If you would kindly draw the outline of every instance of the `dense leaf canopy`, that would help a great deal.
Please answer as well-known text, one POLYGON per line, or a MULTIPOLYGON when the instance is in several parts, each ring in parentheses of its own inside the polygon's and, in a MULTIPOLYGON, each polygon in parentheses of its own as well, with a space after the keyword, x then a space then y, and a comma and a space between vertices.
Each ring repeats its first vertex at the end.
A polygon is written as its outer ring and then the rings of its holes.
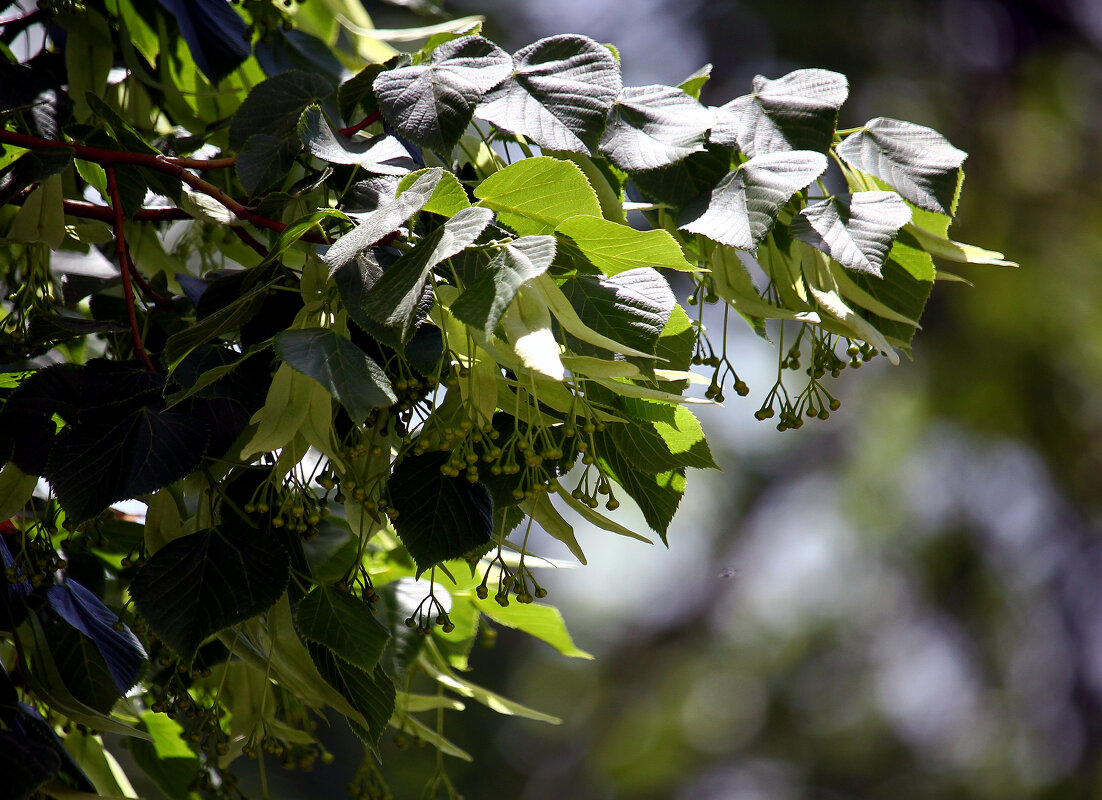
POLYGON ((373 752, 388 726, 464 759, 431 711, 461 708, 444 690, 505 713, 552 721, 463 677, 478 632, 500 625, 526 631, 568 656, 584 657, 544 597, 528 535, 536 524, 585 563, 575 524, 649 541, 607 514, 629 500, 665 542, 692 470, 716 467, 692 406, 748 391, 720 341, 680 305, 668 275, 693 288, 688 301, 791 343, 758 415, 788 430, 838 408, 824 381, 848 365, 908 351, 941 259, 1003 264, 1000 255, 950 242, 946 233, 960 189, 964 154, 928 128, 881 117, 852 132, 836 131, 847 79, 822 69, 754 79, 751 93, 714 108, 697 99, 708 70, 680 86, 623 87, 616 51, 583 35, 552 35, 510 54, 483 37, 477 21, 463 20, 421 32, 422 49, 407 53, 350 33, 371 23, 352 0, 310 0, 290 10, 264 1, 112 3, 52 4, 8 26, 46 25, 46 48, 20 60, 5 48, 0 96, 0 269, 6 294, 0 324, 0 543, 8 584, 0 593, 0 765, 21 797, 62 788, 113 796, 129 791, 97 736, 76 753, 56 729, 67 723, 133 738, 133 760, 171 798, 229 792, 234 758, 272 753, 306 764, 322 753, 311 718, 335 710, 373 752))

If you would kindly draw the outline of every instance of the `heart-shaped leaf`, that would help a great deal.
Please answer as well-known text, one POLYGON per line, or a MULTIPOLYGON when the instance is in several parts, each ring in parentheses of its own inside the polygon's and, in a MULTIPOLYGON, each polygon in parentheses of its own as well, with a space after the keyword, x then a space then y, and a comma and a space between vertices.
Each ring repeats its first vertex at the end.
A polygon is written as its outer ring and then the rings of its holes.
POLYGON ((582 321, 595 331, 644 353, 652 353, 676 303, 675 298, 665 278, 655 269, 643 268, 622 272, 613 277, 582 275, 563 282, 562 290, 582 321))
POLYGON ((157 636, 182 657, 190 658, 207 637, 228 626, 245 620, 270 608, 285 591, 289 578, 289 559, 287 553, 274 537, 263 531, 242 526, 230 527, 224 524, 221 529, 208 529, 173 540, 153 554, 132 581, 129 591, 138 612, 157 636))
POLYGON ((554 258, 556 248, 554 237, 543 235, 523 237, 510 242, 487 264, 477 277, 453 303, 450 310, 460 320, 483 331, 487 335, 492 334, 505 311, 525 282, 542 274, 547 270, 554 258))
POLYGON ((808 151, 788 151, 756 156, 728 174, 713 190, 707 209, 700 216, 681 226, 683 230, 701 234, 715 241, 743 250, 754 250, 772 227, 781 208, 794 193, 807 186, 826 170, 826 157, 820 153, 808 151))
POLYGON ((492 533, 492 504, 488 492, 482 484, 468 482, 464 477, 447 477, 440 471, 449 458, 446 452, 407 457, 400 462, 391 475, 388 483, 391 505, 399 512, 394 521, 395 530, 417 565, 419 573, 445 560, 458 558, 490 541, 492 533))
POLYGON ((573 245, 596 267, 609 276, 644 267, 664 268, 691 272, 694 268, 685 258, 680 246, 669 232, 664 230, 642 231, 598 217, 578 214, 569 218, 556 227, 555 236, 573 245))
POLYGON ((295 329, 282 331, 275 336, 275 352, 294 369, 318 381, 345 406, 354 422, 361 423, 375 408, 388 406, 398 401, 384 370, 351 341, 329 329, 316 328, 307 330, 295 329))
POLYGON ((951 145, 940 133, 924 126, 887 118, 877 118, 868 122, 864 128, 846 138, 837 148, 838 155, 849 164, 882 180, 919 208, 952 216, 963 173, 961 167, 968 154, 951 145))
POLYGON ((512 133, 523 135, 544 149, 591 153, 595 151, 613 103, 622 88, 619 66, 609 49, 589 38, 579 35, 559 35, 542 39, 516 52, 512 76, 485 95, 475 111, 476 116, 512 133))
POLYGON ((317 586, 308 593, 299 604, 295 619, 300 635, 309 641, 326 647, 343 660, 363 670, 372 671, 378 663, 390 637, 388 630, 376 618, 370 606, 364 601, 330 586, 317 586))
POLYGON ((665 167, 677 162, 690 154, 704 149, 705 134, 715 123, 715 114, 681 89, 658 85, 623 88, 612 109, 600 145, 601 152, 618 167, 630 172, 665 167))
POLYGON ((480 36, 466 36, 443 44, 435 49, 429 62, 385 71, 376 76, 373 87, 385 117, 400 133, 419 145, 446 153, 451 151, 471 121, 476 105, 484 93, 508 77, 514 62, 506 52, 480 36))
POLYGON ((519 161, 491 175, 476 188, 475 193, 481 205, 497 211, 497 221, 522 236, 552 233, 559 224, 570 217, 580 214, 602 216, 598 197, 578 166, 570 162, 544 156, 519 161))
POLYGON ((791 230, 793 235, 819 249, 847 268, 880 276, 883 263, 899 230, 912 219, 910 207, 894 192, 870 191, 855 193, 849 196, 831 198, 809 205, 792 221, 791 230))
POLYGON ((770 153, 794 150, 811 150, 825 153, 831 144, 835 130, 839 109, 848 97, 848 83, 844 75, 821 69, 801 69, 771 81, 758 74, 753 80, 753 92, 716 109, 717 123, 710 136, 710 140, 720 144, 736 145, 748 156, 753 157, 770 153))

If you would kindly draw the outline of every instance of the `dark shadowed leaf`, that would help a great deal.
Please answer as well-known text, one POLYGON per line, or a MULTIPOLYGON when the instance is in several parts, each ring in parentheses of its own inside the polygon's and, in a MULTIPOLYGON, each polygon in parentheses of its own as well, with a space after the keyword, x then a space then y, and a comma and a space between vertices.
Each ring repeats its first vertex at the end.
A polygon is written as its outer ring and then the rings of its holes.
POLYGON ((658 340, 677 301, 666 280, 656 269, 642 268, 624 272, 612 277, 596 276, 579 276, 568 280, 560 287, 583 322, 598 333, 645 353, 653 353, 658 340))
POLYGON ((162 6, 169 10, 175 20, 196 64, 212 83, 217 83, 240 65, 250 54, 249 35, 245 21, 231 5, 221 0, 160 0, 162 6))
POLYGON ((319 382, 345 406, 354 422, 361 423, 375 408, 388 406, 398 401, 389 380, 382 368, 351 341, 327 328, 285 330, 275 336, 276 354, 295 369, 319 382))
POLYGON ((418 308, 423 296, 428 275, 435 266, 470 246, 491 222, 493 214, 488 208, 470 207, 461 210, 391 265, 366 293, 362 302, 362 308, 369 316, 385 326, 394 329, 402 342, 407 342, 415 326, 418 308))
POLYGON ((540 40, 514 53, 514 71, 510 78, 485 95, 474 115, 514 134, 523 135, 544 149, 594 153, 613 103, 622 88, 619 66, 608 49, 588 37, 577 35, 559 35, 540 40))
POLYGON ((877 118, 869 121, 863 129, 847 137, 837 148, 838 155, 852 166, 882 180, 919 208, 952 216, 963 173, 961 167, 968 154, 952 146, 941 134, 929 128, 911 123, 887 118, 877 118))
POLYGON ((375 77, 374 88, 380 107, 388 121, 404 136, 421 146, 447 153, 454 147, 471 121, 476 105, 484 93, 508 77, 513 67, 512 58, 497 46, 480 36, 466 36, 443 44, 434 50, 428 62, 385 71, 375 77))
POLYGON ((294 133, 303 111, 309 106, 317 103, 332 94, 333 88, 328 81, 317 75, 299 71, 292 71, 283 73, 262 82, 253 88, 234 115, 229 128, 229 141, 231 149, 240 150, 251 136, 262 133, 278 138, 294 133))
POLYGON ((138 572, 129 588, 136 610, 147 622, 152 631, 182 657, 190 659, 204 639, 228 626, 245 620, 270 608, 286 589, 289 578, 289 560, 285 549, 267 532, 242 526, 223 525, 221 530, 209 529, 173 540, 156 552, 138 572))
POLYGON ((527 281, 545 272, 551 264, 555 254, 555 238, 550 236, 525 236, 510 242, 482 269, 478 276, 452 304, 450 310, 460 320, 483 331, 487 335, 491 335, 501 317, 521 286, 527 281))
POLYGON ((5 793, 14 800, 23 800, 32 796, 37 789, 56 775, 61 766, 61 760, 52 747, 11 730, 0 730, 0 772, 4 777, 5 793))
POLYGON ((394 470, 388 482, 391 505, 399 512, 393 526, 417 565, 419 574, 437 563, 462 556, 489 541, 492 533, 492 504, 487 490, 480 484, 468 482, 463 476, 454 478, 443 475, 439 469, 447 462, 447 454, 434 453, 404 458, 394 470))
POLYGON ((113 503, 160 489, 186 476, 198 466, 210 440, 210 431, 206 423, 178 410, 167 410, 163 401, 125 411, 111 408, 91 409, 58 433, 43 473, 51 483, 59 501, 71 520, 83 521, 99 513, 113 503))
POLYGON ((836 126, 839 109, 848 96, 848 83, 844 75, 821 69, 801 69, 771 81, 760 75, 754 77, 752 94, 738 98, 716 110, 717 122, 709 138, 714 142, 729 145, 736 144, 748 157, 793 150, 811 150, 825 153, 831 145, 836 126))
POLYGON ((703 197, 706 201, 708 194, 731 169, 733 148, 707 143, 703 152, 694 153, 669 167, 632 173, 631 181, 641 194, 652 201, 668 205, 675 209, 680 209, 703 197))
POLYGON ((265 133, 258 133, 249 137, 238 155, 235 167, 239 179, 250 196, 255 195, 285 178, 301 149, 301 145, 297 136, 288 134, 276 135, 265 133))
POLYGON ((808 206, 792 221, 791 230, 793 235, 826 253, 845 267, 879 276, 882 265, 898 232, 911 218, 911 210, 895 192, 869 191, 824 200, 808 206))
POLYGON ((373 670, 378 663, 390 637, 388 630, 376 617, 370 605, 363 600, 330 586, 317 586, 308 593, 299 604, 295 619, 300 635, 310 642, 323 646, 344 661, 364 671, 373 670))
POLYGON ((666 167, 704 148, 705 135, 715 122, 715 114, 681 89, 659 85, 623 88, 612 108, 600 146, 601 153, 622 170, 637 171, 666 167))
POLYGON ((725 177, 712 192, 709 204, 704 213, 682 226, 682 230, 701 234, 715 241, 744 250, 754 250, 772 227, 780 210, 793 194, 807 186, 826 170, 827 158, 820 153, 808 151, 791 151, 758 156, 744 163, 725 177))
POLYGON ((329 684, 339 691, 362 716, 367 724, 366 737, 361 726, 351 721, 354 730, 373 751, 377 748, 378 742, 394 710, 396 694, 394 685, 381 666, 376 666, 372 671, 365 670, 339 658, 328 647, 308 641, 307 646, 311 657, 319 672, 329 684))
POLYGON ((72 696, 80 702, 100 713, 108 714, 123 692, 115 684, 102 655, 90 638, 66 624, 55 624, 46 629, 46 642, 53 656, 58 672, 72 696))
POLYGON ((325 118, 320 106, 311 106, 303 112, 298 125, 299 138, 308 151, 316 157, 333 164, 355 164, 371 174, 400 176, 416 169, 417 165, 403 145, 394 136, 380 136, 369 140, 348 138, 335 130, 325 118))
POLYGON ((55 148, 26 152, 12 164, 0 171, 0 204, 6 204, 28 186, 42 182, 66 168, 72 161, 73 149, 67 148, 55 148))

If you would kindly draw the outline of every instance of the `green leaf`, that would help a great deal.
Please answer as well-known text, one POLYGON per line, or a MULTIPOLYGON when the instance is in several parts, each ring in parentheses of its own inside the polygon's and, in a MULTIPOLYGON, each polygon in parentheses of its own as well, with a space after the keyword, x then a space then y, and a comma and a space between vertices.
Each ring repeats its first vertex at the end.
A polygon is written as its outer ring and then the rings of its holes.
POLYGON ((829 198, 807 206, 793 220, 791 227, 792 235, 826 253, 843 266, 858 271, 880 276, 882 265, 898 232, 911 218, 911 210, 895 192, 867 191, 839 197, 829 198))
POLYGON ((238 108, 231 121, 229 129, 229 144, 231 149, 240 151, 251 136, 263 134, 276 140, 294 135, 301 116, 306 108, 324 99, 333 93, 333 88, 326 79, 314 74, 291 70, 272 77, 255 86, 238 108))
POLYGON ((109 24, 102 14, 92 9, 83 9, 58 15, 55 20, 66 32, 64 52, 69 94, 73 100, 73 113, 78 121, 85 121, 94 114, 86 99, 86 95, 101 96, 106 90, 109 74, 114 62, 114 47, 109 24))
POLYGON ((488 337, 493 333, 506 309, 524 283, 544 273, 550 266, 555 254, 555 238, 550 236, 526 236, 509 242, 478 275, 478 276, 452 304, 450 310, 456 318, 480 330, 488 337))
POLYGON ((345 121, 350 123, 354 121, 353 116, 356 112, 357 107, 365 114, 371 114, 378 110, 378 104, 372 89, 372 85, 376 77, 387 68, 385 64, 369 64, 352 77, 342 83, 338 89, 338 109, 345 121))
POLYGON ((664 277, 654 269, 643 268, 626 271, 613 277, 590 276, 586 275, 571 278, 563 283, 562 290, 584 323, 599 333, 638 351, 653 355, 659 338, 677 301, 664 277))
POLYGON ((479 36, 466 36, 442 44, 434 50, 428 62, 385 71, 378 75, 373 85, 380 107, 388 121, 403 135, 417 144, 446 154, 450 152, 471 122, 476 105, 486 92, 508 77, 513 69, 513 62, 509 55, 491 42, 479 36))
POLYGON ((557 725, 562 721, 556 717, 537 711, 470 682, 453 671, 435 646, 435 642, 429 641, 418 663, 425 671, 427 675, 445 687, 461 695, 472 699, 500 714, 520 717, 557 725))
POLYGON ((754 77, 752 93, 734 100, 716 110, 717 123, 710 136, 713 142, 730 145, 735 144, 749 157, 794 150, 808 150, 826 153, 833 140, 839 109, 848 97, 848 83, 844 75, 821 69, 800 69, 772 81, 760 75, 754 77))
POLYGON ((339 658, 328 647, 310 642, 308 647, 311 658, 325 680, 341 694, 363 718, 367 724, 366 739, 363 730, 353 719, 349 720, 354 730, 372 750, 376 749, 381 735, 394 711, 396 694, 394 685, 381 666, 377 666, 371 671, 365 670, 339 658))
MULTIPOLYGON (((471 205, 465 189, 453 173, 444 171, 441 175, 440 179, 428 201, 421 210, 447 217, 452 217, 459 211, 471 205)), ((397 186, 397 195, 400 195, 410 188, 419 177, 428 170, 420 170, 402 177, 397 186)))
POLYGON ((313 156, 332 164, 357 165, 373 175, 405 175, 417 166, 403 145, 394 136, 379 136, 367 140, 344 136, 332 127, 319 106, 309 106, 299 119, 297 130, 300 141, 313 156))
POLYGON ((394 329, 402 343, 407 342, 412 333, 429 274, 435 266, 469 247, 492 221, 492 212, 483 207, 472 207, 461 210, 392 264, 363 296, 362 308, 371 317, 386 327, 394 329))
POLYGON ((492 530, 492 506, 488 492, 481 484, 472 484, 463 477, 449 477, 441 474, 441 468, 448 460, 448 454, 434 453, 407 457, 393 470, 388 482, 391 506, 399 512, 394 524, 395 529, 417 566, 418 574, 443 561, 461 557, 490 541, 492 530))
POLYGON ((70 625, 63 623, 52 625, 46 629, 46 638, 59 673, 70 691, 77 700, 101 713, 107 714, 122 695, 121 691, 115 686, 105 660, 92 640, 70 625))
POLYGON ((130 743, 130 751, 137 764, 171 800, 188 800, 192 797, 190 787, 199 770, 199 759, 183 740, 184 730, 178 723, 163 714, 146 711, 141 716, 145 728, 152 737, 152 741, 137 740, 130 743))
POLYGON ((484 96, 475 113, 477 117, 492 123, 501 129, 524 136, 545 149, 594 153, 613 103, 622 87, 619 65, 606 47, 585 36, 575 35, 558 35, 539 40, 513 54, 514 65, 511 77, 484 96))
POLYGON ((396 199, 380 206, 377 210, 363 218, 359 225, 336 241, 328 250, 324 257, 331 273, 349 261, 359 253, 395 231, 429 202, 444 171, 440 168, 434 168, 424 173, 396 199))
POLYGON ((693 98, 699 99, 702 88, 710 78, 713 69, 712 64, 707 63, 679 84, 677 87, 693 98))
POLYGON ((684 406, 634 398, 620 397, 620 405, 630 418, 628 422, 608 426, 606 432, 626 452, 631 453, 638 466, 645 466, 657 473, 676 468, 717 468, 699 422, 689 409, 684 406))
POLYGON ((0 204, 6 204, 24 189, 34 184, 44 182, 50 177, 61 172, 73 162, 73 149, 66 147, 27 151, 11 164, 0 171, 0 204))
POLYGON ((250 136, 238 154, 235 166, 238 178, 248 194, 253 196, 285 179, 296 159, 301 147, 298 136, 291 134, 277 135, 261 132, 250 136))
POLYGON ((612 108, 599 150, 614 164, 624 170, 637 171, 666 167, 683 159, 692 153, 704 150, 705 133, 715 124, 715 115, 683 90, 661 85, 623 88, 612 108))
POLYGON ((592 655, 576 647, 567 630, 561 614, 558 609, 552 606, 533 603, 524 604, 512 602, 506 607, 502 607, 492 599, 482 600, 475 597, 474 602, 481 612, 499 624, 524 632, 549 644, 565 656, 592 660, 592 655))
POLYGON ((989 250, 979 247, 954 241, 931 232, 913 223, 905 225, 905 231, 912 236, 921 248, 935 257, 959 263, 964 263, 995 266, 1018 267, 1016 262, 1005 260, 1003 253, 989 250))
POLYGON ((568 523, 551 503, 547 495, 542 493, 533 500, 525 500, 521 505, 522 510, 530 516, 548 535, 564 544, 583 566, 587 564, 585 556, 577 540, 572 526, 568 523))
POLYGON ((883 265, 881 279, 855 272, 849 275, 855 285, 877 301, 884 304, 906 320, 901 322, 877 316, 870 317, 870 322, 889 339, 904 346, 908 345, 916 332, 913 322, 920 320, 934 283, 936 272, 932 257, 921 249, 916 241, 903 229, 893 244, 888 258, 883 265))
POLYGON ((52 249, 58 249, 66 237, 63 206, 64 198, 61 175, 52 175, 30 193, 17 213, 7 236, 11 241, 29 243, 42 242, 52 249))
POLYGON ((557 492, 567 505, 585 519, 600 528, 609 532, 649 544, 654 544, 650 539, 606 517, 574 497, 560 484, 557 492))
POLYGON ((71 521, 80 522, 91 518, 115 502, 155 491, 185 477, 199 466, 210 438, 210 426, 192 415, 178 410, 166 410, 163 400, 156 403, 125 410, 109 407, 88 410, 60 431, 51 449, 44 473, 71 521))
POLYGON ((307 641, 323 646, 344 661, 364 671, 372 671, 379 661, 390 637, 388 630, 377 620, 371 606, 364 601, 330 586, 316 586, 299 603, 295 618, 298 631, 307 641))
POLYGON ((560 344, 553 331, 550 310, 538 292, 523 287, 518 290, 513 302, 508 306, 500 321, 515 354, 523 367, 550 378, 555 381, 563 381, 565 371, 560 355, 560 344))
POLYGON ((794 151, 755 156, 728 174, 713 190, 707 209, 701 215, 681 226, 682 230, 701 234, 717 242, 740 249, 754 251, 772 227, 780 210, 793 194, 807 186, 826 170, 827 160, 820 152, 794 151))
POLYGON ((0 520, 8 520, 23 510, 30 499, 38 481, 38 476, 25 474, 13 463, 7 462, 0 471, 0 520))
POLYGON ((927 127, 888 118, 875 118, 867 123, 864 128, 846 138, 837 148, 838 155, 849 164, 884 181, 906 199, 925 210, 947 215, 953 214, 963 175, 961 167, 968 154, 951 145, 941 134, 927 127))
POLYGON ((147 622, 151 630, 180 656, 189 660, 207 636, 268 610, 285 591, 289 580, 289 558, 282 546, 268 532, 244 527, 231 527, 224 523, 220 529, 208 529, 173 540, 153 554, 132 580, 129 591, 137 611, 147 622))
POLYGON ((520 236, 552 233, 559 224, 570 217, 580 214, 601 217, 601 208, 597 196, 580 169, 573 163, 544 156, 521 160, 492 174, 477 187, 474 193, 480 204, 497 212, 498 223, 511 229, 520 236))
POLYGON ((609 277, 637 268, 648 267, 686 271, 694 271, 694 267, 685 258, 680 246, 670 233, 664 230, 639 231, 628 226, 597 217, 580 214, 569 218, 558 225, 555 230, 556 237, 569 241, 596 267, 609 277))
POLYGON ((297 370, 322 384, 348 411, 353 421, 359 424, 376 408, 390 406, 398 401, 384 370, 348 339, 328 328, 283 330, 275 336, 275 350, 278 356, 297 370))

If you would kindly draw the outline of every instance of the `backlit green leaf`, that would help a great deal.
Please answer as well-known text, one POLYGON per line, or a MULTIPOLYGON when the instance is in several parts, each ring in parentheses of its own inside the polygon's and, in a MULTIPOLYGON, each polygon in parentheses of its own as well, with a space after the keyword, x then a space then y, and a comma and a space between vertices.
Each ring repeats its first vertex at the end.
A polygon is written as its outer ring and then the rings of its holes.
POLYGON ((609 277, 633 269, 647 267, 691 271, 695 268, 686 260, 679 245, 670 233, 664 230, 639 231, 628 226, 597 217, 579 214, 566 219, 555 228, 555 237, 570 241, 596 267, 609 277))
POLYGON ((498 223, 511 229, 519 235, 550 234, 562 222, 572 216, 581 214, 601 217, 601 208, 597 196, 579 168, 573 163, 548 157, 537 157, 517 162, 491 175, 476 188, 475 195, 481 205, 496 211, 498 223))

